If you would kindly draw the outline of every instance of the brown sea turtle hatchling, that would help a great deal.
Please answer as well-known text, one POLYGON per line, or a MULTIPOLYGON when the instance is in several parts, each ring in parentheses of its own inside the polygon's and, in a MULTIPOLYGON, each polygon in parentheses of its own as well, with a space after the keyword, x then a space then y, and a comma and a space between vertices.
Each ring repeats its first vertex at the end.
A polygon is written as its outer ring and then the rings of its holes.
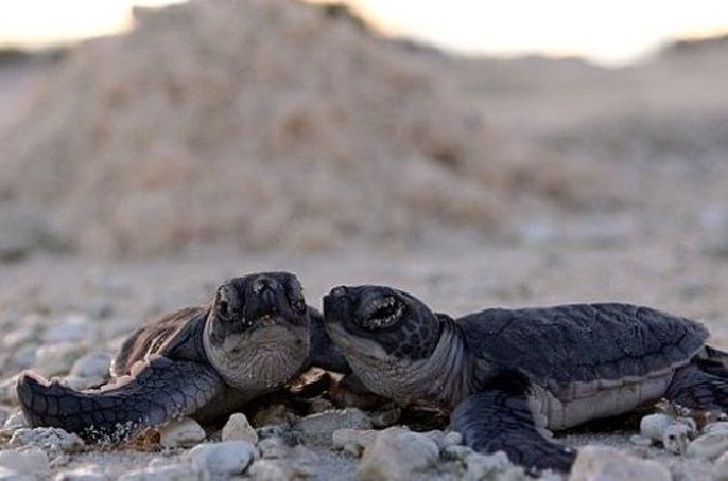
POLYGON ((645 307, 617 303, 564 305, 555 307, 510 309, 493 308, 457 319, 434 313, 423 303, 404 291, 382 286, 335 287, 324 300, 324 316, 328 333, 345 355, 352 370, 371 391, 404 403, 419 402, 449 411, 451 427, 463 434, 467 444, 480 452, 504 451, 512 461, 530 468, 569 471, 576 452, 542 436, 541 428, 563 430, 600 418, 618 415, 652 405, 663 396, 677 405, 700 410, 726 410, 728 406, 728 355, 705 344, 709 331, 699 323, 645 307))
POLYGON ((189 415, 204 423, 239 410, 253 399, 285 386, 311 365, 345 370, 345 365, 336 366, 336 355, 331 349, 319 314, 307 305, 296 276, 285 271, 246 275, 226 282, 218 288, 208 305, 186 308, 158 319, 138 329, 124 342, 111 370, 117 381, 97 390, 75 391, 54 381, 49 382, 33 372, 24 372, 18 379, 17 392, 23 412, 31 426, 59 427, 91 439, 120 440, 141 428, 162 424, 174 418, 189 415), (328 359, 334 360, 333 365, 326 364, 328 359))

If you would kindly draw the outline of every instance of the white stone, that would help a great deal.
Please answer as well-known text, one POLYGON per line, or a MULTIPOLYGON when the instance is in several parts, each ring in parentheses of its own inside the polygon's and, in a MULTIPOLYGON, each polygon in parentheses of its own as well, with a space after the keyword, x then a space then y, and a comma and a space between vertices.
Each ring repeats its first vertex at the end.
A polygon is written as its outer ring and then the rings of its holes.
POLYGON ((290 481, 295 479, 291 467, 286 463, 279 460, 267 459, 263 459, 256 462, 249 468, 248 473, 255 481, 290 481))
POLYGON ((712 423, 706 425, 703 430, 704 433, 709 433, 728 432, 728 422, 718 422, 712 423))
POLYGON ((91 378, 72 376, 68 376, 60 379, 60 384, 64 386, 68 387, 74 390, 85 390, 99 387, 106 384, 107 379, 103 378, 91 378))
POLYGON ((60 319, 53 320, 53 324, 47 329, 42 338, 43 342, 48 343, 71 342, 87 341, 91 342, 93 339, 93 326, 90 319, 83 315, 77 314, 73 314, 60 319))
POLYGON ((15 447, 30 445, 39 447, 45 450, 58 451, 72 451, 80 449, 84 444, 80 437, 74 433, 70 433, 60 428, 54 428, 41 427, 37 428, 20 428, 15 431, 8 446, 15 447))
POLYGON ((35 364, 38 347, 38 344, 32 342, 20 346, 13 354, 12 359, 14 364, 20 369, 26 369, 31 367, 35 364))
POLYGON ((724 453, 715 463, 713 467, 712 473, 714 481, 728 481, 728 453, 724 453))
POLYGON ((108 480, 108 477, 102 473, 100 469, 94 466, 89 466, 80 468, 63 472, 56 475, 53 481, 104 481, 108 480))
POLYGON ((650 414, 642 417, 640 424, 640 432, 643 437, 662 443, 664 430, 675 423, 675 418, 665 414, 657 413, 655 414, 650 414))
POLYGON ((40 316, 33 314, 22 318, 19 323, 19 326, 3 336, 2 341, 3 346, 14 349, 16 349, 29 342, 36 340, 38 336, 38 326, 42 321, 40 316))
POLYGON ((507 479, 510 481, 526 481, 529 479, 522 467, 514 466, 508 459, 504 452, 500 451, 492 454, 485 454, 474 452, 465 457, 466 471, 462 481, 479 481, 485 479, 507 479))
POLYGON ((22 411, 17 411, 8 417, 4 424, 2 429, 2 433, 6 435, 11 435, 17 430, 23 428, 27 428, 28 426, 27 420, 26 420, 22 411))
POLYGON ((716 431, 703 434, 690 443, 687 449, 687 454, 691 457, 710 460, 720 457, 728 448, 728 431, 716 431))
POLYGON ((21 475, 28 475, 42 478, 46 478, 50 476, 50 466, 48 456, 41 448, 34 447, 28 447, 16 449, 0 450, 0 466, 15 471, 21 475))
POLYGON ((198 423, 191 419, 186 419, 179 421, 174 421, 158 428, 160 435, 160 445, 167 448, 180 447, 186 447, 195 445, 205 440, 206 436, 206 432, 198 423))
POLYGON ((427 436, 397 427, 392 427, 379 432, 374 442, 365 449, 357 473, 359 479, 363 481, 408 481, 417 478, 437 463, 439 455, 437 445, 427 436))
POLYGON ((572 469, 569 481, 620 481, 629 480, 652 481, 671 481, 671 475, 668 469, 662 464, 656 461, 639 459, 628 456, 616 449, 602 446, 585 446, 579 450, 577 457, 572 469))
POLYGON ((423 433, 435 443, 441 451, 447 447, 454 444, 462 444, 463 440, 462 434, 453 431, 447 432, 437 430, 434 430, 423 433))
POLYGON ((21 474, 16 471, 15 470, 0 466, 0 481, 36 481, 37 478, 33 475, 25 474, 21 474))
POLYGON ((262 439, 257 446, 260 453, 260 457, 264 459, 276 459, 285 458, 290 455, 291 448, 280 438, 271 437, 270 438, 262 439))
POLYGON ((638 446, 644 447, 648 447, 653 446, 654 442, 653 440, 638 434, 635 434, 630 436, 630 442, 638 446))
POLYGON ((366 413, 356 408, 348 408, 343 410, 334 410, 313 414, 300 419, 295 425, 295 429, 299 431, 307 442, 312 443, 316 443, 327 444, 331 442, 333 432, 339 429, 349 428, 350 429, 370 429, 372 425, 371 421, 366 413))
POLYGON ((40 346, 36 352, 36 356, 34 365, 34 369, 46 377, 68 373, 75 360, 84 355, 87 351, 87 347, 83 344, 66 342, 62 343, 46 344, 40 346))
POLYGON ((244 413, 234 413, 229 418, 222 430, 222 441, 230 441, 239 440, 246 441, 254 445, 258 443, 259 439, 258 434, 248 421, 244 413))
POLYGON ((464 460, 474 452, 470 447, 466 446, 453 444, 449 446, 445 447, 441 454, 444 459, 453 461, 456 460, 464 460))
POLYGON ((209 473, 212 475, 230 476, 242 474, 246 468, 253 460, 255 456, 255 447, 249 443, 244 441, 226 441, 226 442, 202 444, 193 447, 186 455, 191 462, 193 467, 199 471, 209 473))
POLYGON ((685 454, 694 431, 690 426, 680 423, 676 423, 666 428, 663 433, 662 443, 665 449, 676 454, 685 454))
POLYGON ((201 479, 199 473, 193 468, 185 464, 170 464, 165 466, 149 467, 132 470, 119 477, 117 481, 197 481, 201 479))
POLYGON ((1 381, 0 382, 0 402, 4 404, 11 404, 13 405, 18 404, 17 389, 17 375, 7 378, 1 381))
POLYGON ((350 429, 338 429, 332 433, 332 444, 334 449, 340 449, 348 452, 357 457, 361 456, 364 449, 374 442, 379 431, 373 430, 360 430, 350 429))
POLYGON ((311 450, 301 445, 299 445, 292 449, 287 457, 274 459, 264 459, 254 462, 246 473, 256 481, 283 481, 302 480, 311 478, 314 474, 314 468, 315 464, 318 460, 318 456, 311 450))
POLYGON ((70 375, 82 378, 106 378, 109 374, 109 368, 111 361, 111 356, 105 352, 91 352, 74 361, 70 371, 70 375))

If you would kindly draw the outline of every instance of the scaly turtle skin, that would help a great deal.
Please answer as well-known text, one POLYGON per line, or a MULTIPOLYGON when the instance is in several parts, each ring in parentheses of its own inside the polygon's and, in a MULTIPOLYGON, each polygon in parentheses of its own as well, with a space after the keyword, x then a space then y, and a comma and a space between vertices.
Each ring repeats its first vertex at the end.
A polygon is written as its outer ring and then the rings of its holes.
POLYGON ((260 395, 283 387, 311 364, 333 362, 333 368, 345 369, 345 361, 329 346, 320 315, 307 305, 296 276, 285 271, 248 275, 225 282, 217 289, 210 303, 204 306, 186 308, 156 320, 140 328, 125 341, 112 367, 112 374, 119 377, 115 382, 96 390, 78 392, 45 379, 33 372, 24 372, 18 379, 17 391, 22 409, 31 426, 59 427, 91 439, 118 441, 141 428, 162 424, 174 418, 191 415, 203 423, 241 409, 247 403, 260 395))
POLYGON ((404 291, 382 286, 335 287, 324 300, 324 315, 327 332, 344 353, 354 374, 372 391, 404 403, 418 402, 436 406, 450 413, 452 428, 462 432, 469 446, 483 452, 505 451, 512 461, 534 469, 552 468, 568 472, 575 456, 574 451, 544 438, 539 429, 564 430, 594 419, 622 414, 650 404, 663 397, 688 408, 724 410, 728 407, 728 373, 725 354, 704 344, 709 335, 704 325, 648 308, 624 304, 580 304, 541 308, 511 309, 490 309, 454 320, 444 314, 434 314, 426 305, 404 291))

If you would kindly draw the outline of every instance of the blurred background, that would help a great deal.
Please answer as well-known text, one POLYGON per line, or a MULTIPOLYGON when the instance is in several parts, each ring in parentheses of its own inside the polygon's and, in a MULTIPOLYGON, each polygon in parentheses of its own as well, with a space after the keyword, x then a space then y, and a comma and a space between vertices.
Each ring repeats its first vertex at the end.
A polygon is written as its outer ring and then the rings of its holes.
POLYGON ((492 304, 512 305, 612 299, 652 304, 718 323, 728 309, 728 4, 712 1, 617 1, 602 5, 572 0, 495 2, 477 1, 353 0, 343 3, 278 0, 151 1, 89 0, 2 1, 0 7, 0 297, 7 321, 19 325, 28 312, 94 311, 96 317, 139 319, 170 307, 204 301, 212 285, 230 275, 255 269, 282 268, 298 271, 314 303, 331 285, 346 282, 387 282, 410 288, 442 309, 459 313, 492 304))
MULTIPOLYGON (((297 272, 312 306, 335 284, 383 283, 410 290, 438 311, 456 316, 494 305, 517 306, 612 300, 650 305, 708 323, 716 346, 728 346, 728 2, 651 0, 599 2, 544 0, 353 0, 339 4, 285 0, 215 0, 184 2, 107 0, 0 0, 0 424, 17 408, 14 374, 29 367, 77 388, 99 385, 123 339, 146 319, 177 308, 207 302, 218 283, 246 272, 283 269, 297 272), (101 361, 90 378, 74 366, 88 355, 101 361)), ((105 466, 113 479, 158 454, 90 451, 54 465, 54 472, 88 464, 105 466)), ((679 480, 711 480, 712 464, 663 453, 660 459, 679 480)), ((571 445, 598 442, 630 450, 629 431, 600 435, 568 435, 571 445)), ((323 464, 316 479, 351 480, 355 468, 350 464, 323 464)))

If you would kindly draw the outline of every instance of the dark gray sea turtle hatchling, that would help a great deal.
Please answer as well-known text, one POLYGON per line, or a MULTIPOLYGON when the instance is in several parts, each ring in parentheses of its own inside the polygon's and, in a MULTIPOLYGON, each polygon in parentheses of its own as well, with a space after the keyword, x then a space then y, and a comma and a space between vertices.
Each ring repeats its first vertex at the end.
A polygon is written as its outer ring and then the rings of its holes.
POLYGON ((507 309, 493 308, 457 319, 434 313, 423 303, 404 291, 382 286, 335 287, 324 300, 324 317, 328 333, 344 354, 352 370, 371 391, 405 403, 418 402, 438 407, 450 413, 451 428, 461 432, 469 446, 483 452, 504 451, 512 461, 530 468, 569 471, 576 452, 543 437, 538 428, 562 430, 599 418, 617 415, 652 405, 662 397, 687 408, 714 410, 728 409, 728 355, 705 345, 709 332, 699 323, 645 307, 623 304, 579 304, 540 308, 507 309))
POLYGON ((19 376, 17 390, 22 409, 31 426, 47 426, 64 428, 90 438, 118 440, 140 428, 158 425, 177 417, 191 415, 204 423, 238 410, 256 397, 283 387, 313 363, 332 369, 346 369, 336 365, 336 354, 330 350, 320 315, 306 304, 300 284, 295 275, 284 272, 251 274, 225 282, 216 290, 210 303, 203 306, 186 308, 158 319, 140 328, 125 341, 112 367, 112 374, 119 377, 117 381, 98 390, 77 391, 46 380, 31 371, 19 376))

